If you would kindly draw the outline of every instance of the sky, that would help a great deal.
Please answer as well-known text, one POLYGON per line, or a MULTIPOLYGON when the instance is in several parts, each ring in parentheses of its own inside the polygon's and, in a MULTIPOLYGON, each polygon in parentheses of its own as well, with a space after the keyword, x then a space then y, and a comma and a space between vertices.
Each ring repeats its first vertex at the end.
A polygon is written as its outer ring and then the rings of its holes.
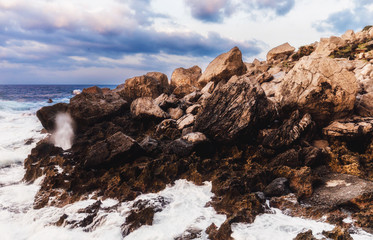
POLYGON ((286 42, 297 48, 318 41, 322 37, 339 36, 349 29, 360 31, 365 25, 373 25, 373 1, 367 0, 180 0, 0 0, 0 84, 121 84, 128 78, 145 74, 151 71, 163 72, 170 77, 174 69, 181 67, 187 68, 197 65, 204 70, 213 59, 220 54, 238 46, 242 52, 244 61, 251 62, 256 58, 263 60, 270 49, 286 42))

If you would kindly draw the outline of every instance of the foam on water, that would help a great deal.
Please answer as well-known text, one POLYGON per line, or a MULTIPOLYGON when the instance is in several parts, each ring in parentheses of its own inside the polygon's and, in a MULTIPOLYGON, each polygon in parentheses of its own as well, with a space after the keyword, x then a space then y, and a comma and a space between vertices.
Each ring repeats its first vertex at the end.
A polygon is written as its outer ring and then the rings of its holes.
POLYGON ((237 240, 287 240, 295 238, 298 234, 307 230, 311 229, 315 237, 319 239, 323 237, 321 234, 323 230, 330 231, 335 227, 333 225, 321 222, 294 217, 287 216, 277 209, 272 209, 274 212, 274 214, 264 214, 257 216, 253 224, 248 224, 240 223, 232 225, 233 237, 237 240))
POLYGON ((73 120, 69 114, 67 113, 58 113, 56 117, 56 130, 52 135, 52 142, 53 140, 55 146, 60 147, 65 150, 69 149, 71 148, 74 136, 73 124, 73 120))

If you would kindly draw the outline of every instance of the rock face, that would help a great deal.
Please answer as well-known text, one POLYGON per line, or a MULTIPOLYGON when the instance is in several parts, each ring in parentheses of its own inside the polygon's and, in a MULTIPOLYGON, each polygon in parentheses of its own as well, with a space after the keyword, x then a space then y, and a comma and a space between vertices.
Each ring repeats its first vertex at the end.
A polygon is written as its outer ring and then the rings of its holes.
POLYGON ((269 61, 286 58, 287 57, 295 51, 295 48, 293 47, 288 43, 285 43, 272 49, 267 53, 267 61, 269 61))
POLYGON ((67 112, 69 106, 68 105, 68 104, 63 103, 59 103, 52 106, 50 106, 44 107, 37 111, 36 115, 45 129, 49 132, 53 132, 53 131, 55 128, 55 118, 58 113, 63 112, 67 112))
POLYGON ((85 160, 84 165, 87 167, 93 167, 112 162, 117 161, 122 161, 127 162, 139 152, 141 148, 135 140, 131 138, 120 132, 118 132, 113 135, 107 138, 106 140, 98 142, 89 149, 88 154, 85 160))
POLYGON ((240 76, 246 72, 246 67, 242 60, 242 54, 240 50, 236 47, 235 47, 228 52, 220 55, 211 62, 201 76, 198 81, 199 85, 203 87, 210 81, 217 83, 221 81, 228 81, 231 77, 235 75, 240 76))
POLYGON ((178 68, 173 71, 171 78, 171 85, 176 86, 190 85, 191 86, 197 86, 197 82, 199 78, 202 74, 202 72, 201 68, 197 66, 193 66, 193 67, 187 69, 183 68, 178 68))
POLYGON ((132 101, 137 98, 144 97, 150 97, 155 98, 163 93, 167 93, 169 90, 169 85, 167 76, 165 74, 154 72, 150 72, 145 75, 131 78, 126 80, 124 84, 120 85, 116 88, 116 92, 128 101, 132 101))
POLYGON ((299 139, 303 132, 311 125, 312 121, 310 114, 307 113, 302 116, 300 116, 299 110, 292 113, 291 117, 282 124, 278 129, 272 130, 267 129, 260 132, 259 136, 262 140, 262 144, 269 147, 274 148, 280 148, 284 146, 288 146, 298 139, 299 139))
POLYGON ((92 125, 100 121, 111 118, 124 112, 129 106, 127 102, 121 98, 117 93, 111 92, 106 94, 100 93, 84 93, 84 92, 78 95, 77 95, 70 100, 69 108, 69 112, 77 124, 79 129, 85 129, 87 126, 92 125))
POLYGON ((283 107, 297 108, 302 111, 310 113, 315 121, 322 122, 327 122, 333 119, 345 116, 353 109, 358 88, 355 76, 336 60, 329 58, 321 58, 303 57, 285 77, 282 82, 280 91, 281 95, 281 103, 283 107))
POLYGON ((169 115, 165 112, 157 105, 155 104, 153 99, 149 97, 142 97, 144 98, 139 98, 132 102, 131 107, 130 107, 132 115, 136 117, 137 118, 151 118, 164 119, 169 117, 169 115))
POLYGON ((226 84, 214 91, 212 95, 207 100, 206 105, 200 114, 197 115, 195 129, 206 134, 213 139, 220 141, 231 141, 241 136, 245 136, 248 139, 252 133, 260 127, 268 123, 275 113, 274 105, 266 97, 264 92, 258 83, 257 83, 246 76, 238 77, 234 77, 226 84))
POLYGON ((334 121, 328 126, 323 129, 323 134, 327 136, 336 137, 348 137, 353 138, 365 136, 371 136, 373 133, 373 118, 371 117, 354 117, 350 119, 338 120, 334 121))

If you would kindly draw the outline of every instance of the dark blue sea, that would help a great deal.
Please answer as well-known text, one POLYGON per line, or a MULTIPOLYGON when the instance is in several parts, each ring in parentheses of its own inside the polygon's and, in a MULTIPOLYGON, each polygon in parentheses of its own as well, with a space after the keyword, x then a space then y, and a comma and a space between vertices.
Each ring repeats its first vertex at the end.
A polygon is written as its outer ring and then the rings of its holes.
MULTIPOLYGON (((94 85, 0 85, 0 100, 12 101, 25 102, 40 102, 44 101, 47 102, 50 98, 55 102, 65 101, 73 96, 73 90, 81 90, 90 87, 94 85)), ((102 88, 104 87, 112 89, 116 87, 116 85, 97 85, 102 88)))

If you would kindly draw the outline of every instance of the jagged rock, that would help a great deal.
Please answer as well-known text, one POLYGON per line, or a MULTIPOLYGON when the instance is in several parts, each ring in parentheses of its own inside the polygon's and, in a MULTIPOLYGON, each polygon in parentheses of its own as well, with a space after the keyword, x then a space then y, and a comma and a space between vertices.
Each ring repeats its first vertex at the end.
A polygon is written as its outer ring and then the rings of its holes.
POLYGON ((215 83, 213 82, 209 82, 201 89, 201 93, 204 94, 210 94, 214 91, 215 85, 215 83))
POLYGON ((297 109, 291 115, 289 119, 285 121, 278 129, 267 129, 260 131, 259 136, 260 141, 263 145, 268 146, 272 148, 280 148, 284 146, 288 146, 301 137, 302 133, 312 124, 312 120, 310 114, 306 113, 302 117, 297 109))
POLYGON ((142 97, 144 98, 139 98, 133 101, 130 108, 131 110, 132 115, 137 118, 151 118, 162 119, 169 118, 169 117, 168 113, 164 112, 159 106, 155 104, 153 99, 149 97, 142 97))
POLYGON ((169 114, 172 119, 177 120, 183 116, 184 115, 184 111, 178 107, 176 108, 169 108, 168 111, 169 114))
POLYGON ((176 97, 180 98, 184 98, 183 97, 198 90, 196 87, 189 85, 180 85, 182 86, 178 86, 174 89, 173 93, 176 97))
POLYGON ((287 108, 296 108, 300 110, 311 114, 313 119, 318 122, 324 123, 334 119, 342 117, 349 113, 353 109, 358 88, 355 76, 336 60, 329 58, 313 58, 310 56, 303 57, 285 77, 281 84, 280 92, 281 96, 281 105, 287 108))
POLYGON ((184 96, 183 100, 188 103, 190 103, 197 102, 200 97, 201 97, 202 93, 199 91, 195 91, 191 93, 185 96, 184 96))
POLYGON ((277 178, 271 182, 264 190, 264 193, 267 197, 280 196, 286 195, 290 193, 291 192, 288 187, 288 180, 285 178, 277 178))
POLYGON ((24 166, 26 170, 24 177, 24 181, 31 182, 35 180, 39 177, 46 173, 48 167, 52 166, 54 169, 54 165, 62 165, 65 160, 57 156, 61 155, 63 151, 61 148, 57 147, 50 143, 46 140, 45 140, 38 143, 36 147, 32 149, 31 154, 30 153, 24 162, 24 166))
POLYGON ((355 104, 355 111, 359 116, 366 117, 373 117, 373 92, 369 92, 369 93, 362 95, 358 96, 356 101, 355 104))
POLYGON ((316 240, 316 239, 313 235, 312 230, 308 230, 308 231, 300 233, 292 240, 316 240))
POLYGON ((178 118, 177 123, 178 129, 180 129, 181 130, 194 124, 195 120, 195 116, 191 114, 187 114, 185 115, 179 119, 178 118))
POLYGON ((178 138, 181 134, 180 129, 179 131, 177 123, 175 120, 171 119, 167 119, 165 120, 164 120, 156 126, 156 129, 155 134, 161 139, 165 138, 169 139, 173 139, 171 140, 178 138))
POLYGON ((193 66, 193 67, 187 69, 183 68, 178 68, 173 71, 171 78, 171 85, 176 86, 190 85, 191 86, 197 86, 197 82, 199 78, 202 74, 202 72, 201 68, 197 66, 193 66))
POLYGON ((150 97, 155 98, 163 93, 167 93, 169 90, 169 85, 167 76, 161 73, 155 72, 150 72, 145 75, 141 76, 134 77, 126 80, 124 84, 120 85, 114 90, 125 99, 130 102, 138 98, 143 97, 150 97))
POLYGON ((194 132, 187 134, 169 144, 168 149, 169 152, 176 154, 180 156, 187 156, 194 151, 196 151, 200 153, 209 153, 211 150, 211 146, 209 141, 206 136, 202 133, 198 132, 194 132))
POLYGON ((256 77, 256 81, 261 84, 265 82, 269 82, 269 81, 273 80, 274 76, 273 78, 273 75, 268 72, 263 72, 265 73, 260 74, 256 77))
POLYGON ((127 102, 124 100, 117 94, 112 92, 105 94, 92 94, 82 93, 74 97, 70 100, 69 111, 72 117, 78 125, 78 129, 85 129, 89 126, 104 120, 109 119, 121 114, 128 109, 129 106, 127 102))
POLYGON ((352 30, 347 30, 341 37, 343 40, 351 42, 355 41, 356 37, 355 36, 355 32, 352 30))
POLYGON ((146 136, 140 143, 140 145, 146 152, 151 153, 155 151, 159 145, 158 141, 154 139, 149 136, 146 136))
POLYGON ((201 113, 197 115, 195 127, 197 131, 202 132, 213 139, 220 141, 230 141, 236 139, 237 137, 244 136, 248 140, 256 130, 270 121, 275 114, 274 104, 267 99, 264 92, 258 83, 245 76, 238 77, 240 78, 234 77, 226 84, 214 91, 212 95, 207 100, 207 102, 201 113))
POLYGON ((268 62, 273 60, 282 59, 287 57, 292 54, 295 50, 294 46, 293 48, 289 43, 285 43, 272 49, 268 52, 266 57, 268 62))
POLYGON ((341 229, 340 227, 336 227, 331 231, 323 231, 322 234, 328 238, 330 239, 341 240, 353 240, 353 239, 350 235, 347 230, 341 229))
POLYGON ((195 104, 191 106, 186 109, 186 113, 189 114, 191 114, 196 115, 201 109, 201 105, 199 104, 195 104))
POLYGON ((242 60, 242 54, 238 47, 234 47, 228 52, 220 55, 211 62, 201 76, 198 81, 199 85, 203 87, 210 81, 217 83, 221 81, 225 82, 229 80, 234 75, 240 76, 246 72, 246 66, 242 60))
POLYGON ((303 167, 299 169, 293 169, 287 166, 281 166, 277 171, 277 175, 280 177, 284 177, 288 179, 289 181, 289 187, 292 191, 296 193, 297 198, 301 199, 304 198, 308 198, 312 196, 313 192, 313 178, 312 173, 310 167, 303 167))
POLYGON ((84 162, 84 166, 89 167, 95 167, 107 163, 118 161, 122 161, 127 162, 131 160, 131 158, 140 152, 141 148, 135 140, 121 132, 118 132, 103 141, 98 142, 89 148, 86 158, 84 162))
POLYGON ((272 167, 284 166, 288 166, 292 168, 295 168, 301 166, 302 164, 299 158, 299 153, 297 150, 293 149, 290 149, 286 151, 280 154, 279 154, 273 159, 271 161, 268 165, 272 167))
POLYGON ((45 129, 49 132, 53 132, 55 128, 55 119, 57 114, 61 112, 67 112, 69 105, 65 103, 58 103, 56 104, 51 106, 47 106, 42 108, 36 112, 36 114, 41 123, 45 129))
POLYGON ((85 88, 83 89, 82 93, 95 94, 103 94, 103 93, 102 89, 96 86, 91 86, 93 87, 85 88))
POLYGON ((175 95, 171 94, 170 96, 164 93, 154 99, 154 103, 163 109, 166 110, 171 107, 177 107, 179 100, 175 95))
POLYGON ((346 41, 339 37, 333 36, 329 38, 321 38, 315 50, 312 54, 312 55, 316 55, 324 57, 326 57, 330 55, 330 53, 336 49, 337 49, 346 45, 346 41))
POLYGON ((323 134, 327 136, 334 137, 347 137, 352 138, 364 136, 371 135, 373 134, 373 118, 371 117, 357 117, 357 116, 352 118, 333 121, 330 125, 324 128, 323 129, 323 134))
POLYGON ((208 140, 206 136, 203 133, 199 132, 193 132, 188 134, 187 134, 182 137, 183 140, 193 143, 199 143, 204 142, 208 140))

